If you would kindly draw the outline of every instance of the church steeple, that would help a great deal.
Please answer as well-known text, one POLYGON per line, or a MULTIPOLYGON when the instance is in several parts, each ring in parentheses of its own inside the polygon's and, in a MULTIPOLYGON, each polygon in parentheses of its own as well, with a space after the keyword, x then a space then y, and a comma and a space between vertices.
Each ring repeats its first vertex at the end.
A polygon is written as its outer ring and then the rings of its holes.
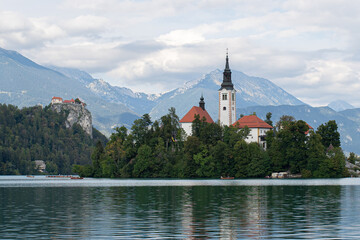
POLYGON ((231 77, 231 71, 229 65, 229 61, 228 50, 226 53, 226 59, 225 68, 223 74, 223 81, 219 90, 219 121, 221 125, 224 125, 229 126, 235 122, 236 120, 236 91, 232 82, 231 77))
POLYGON ((226 61, 225 68, 223 74, 223 84, 222 82, 220 90, 224 89, 228 90, 232 90, 234 89, 233 84, 231 78, 231 71, 229 67, 229 65, 228 50, 226 53, 226 61))
POLYGON ((204 111, 205 109, 205 104, 203 95, 201 95, 200 102, 199 103, 199 107, 203 109, 204 111))

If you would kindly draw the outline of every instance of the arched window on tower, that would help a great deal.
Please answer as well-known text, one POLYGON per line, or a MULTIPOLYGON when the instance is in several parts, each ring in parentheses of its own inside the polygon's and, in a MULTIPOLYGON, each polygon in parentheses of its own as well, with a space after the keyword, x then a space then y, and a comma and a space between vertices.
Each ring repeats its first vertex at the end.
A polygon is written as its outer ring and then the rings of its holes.
POLYGON ((227 94, 222 94, 222 100, 227 100, 227 94))
POLYGON ((226 107, 223 107, 223 110, 226 110, 226 107))

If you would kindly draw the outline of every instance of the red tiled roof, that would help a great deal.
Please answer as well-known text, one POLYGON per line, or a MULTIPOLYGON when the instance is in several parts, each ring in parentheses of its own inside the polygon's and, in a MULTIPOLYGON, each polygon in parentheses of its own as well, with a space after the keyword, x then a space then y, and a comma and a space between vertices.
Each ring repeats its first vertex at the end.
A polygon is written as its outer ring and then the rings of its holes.
POLYGON ((306 136, 310 131, 311 130, 313 130, 313 126, 312 128, 308 123, 306 123, 309 128, 309 130, 305 132, 306 136))
POLYGON ((270 128, 268 129, 274 128, 259 118, 255 115, 248 115, 250 116, 245 116, 236 121, 233 125, 234 126, 236 126, 237 122, 239 124, 239 128, 243 128, 246 126, 250 128, 270 128))
POLYGON ((180 123, 189 123, 193 122, 194 119, 196 114, 200 116, 200 119, 201 121, 204 116, 206 118, 206 122, 210 123, 214 123, 214 122, 206 110, 203 110, 201 107, 193 106, 190 110, 180 121, 180 123))
POLYGON ((69 100, 64 100, 64 103, 75 103, 75 100, 73 99, 69 100))
POLYGON ((62 101, 63 99, 60 97, 53 97, 52 100, 57 99, 62 101))

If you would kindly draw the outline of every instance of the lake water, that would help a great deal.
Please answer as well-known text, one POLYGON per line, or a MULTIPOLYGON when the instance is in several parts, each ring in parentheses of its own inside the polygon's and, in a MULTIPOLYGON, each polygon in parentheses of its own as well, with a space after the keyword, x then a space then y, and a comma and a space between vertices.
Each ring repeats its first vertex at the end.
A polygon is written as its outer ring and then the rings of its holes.
POLYGON ((206 239, 360 239, 360 179, 282 180, 263 179, 259 180, 133 180, 89 179, 78 180, 64 179, 51 179, 40 176, 29 178, 25 176, 0 176, 0 239, 206 239))

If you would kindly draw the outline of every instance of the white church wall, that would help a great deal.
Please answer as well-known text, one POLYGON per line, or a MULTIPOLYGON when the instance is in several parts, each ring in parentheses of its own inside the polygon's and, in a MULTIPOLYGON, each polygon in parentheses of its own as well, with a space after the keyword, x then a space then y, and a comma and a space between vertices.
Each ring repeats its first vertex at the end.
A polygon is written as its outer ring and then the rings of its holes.
POLYGON ((187 136, 191 136, 192 134, 192 123, 180 123, 181 125, 181 129, 182 127, 185 132, 187 136))

